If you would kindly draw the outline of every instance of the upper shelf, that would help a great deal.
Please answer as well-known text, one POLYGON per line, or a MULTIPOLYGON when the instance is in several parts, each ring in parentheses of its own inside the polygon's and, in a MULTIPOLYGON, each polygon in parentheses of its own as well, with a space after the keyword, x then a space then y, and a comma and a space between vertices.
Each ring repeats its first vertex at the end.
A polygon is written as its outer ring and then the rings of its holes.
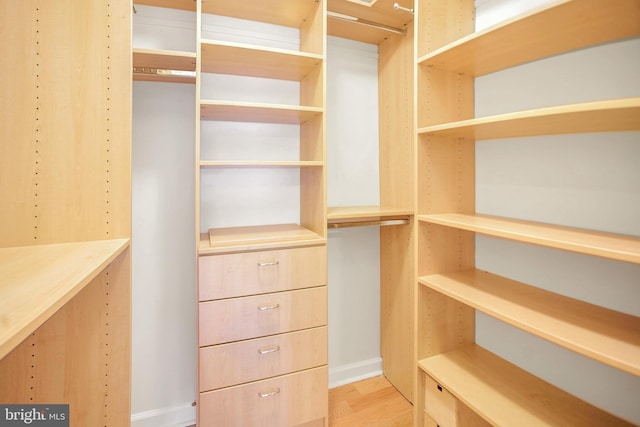
POLYGON ((153 81, 195 83, 196 54, 192 52, 187 52, 149 49, 133 48, 133 79, 140 81, 153 81), (172 74, 171 71, 188 72, 184 74, 172 74))
POLYGON ((193 11, 196 11, 196 0, 134 0, 133 3, 135 4, 144 5, 177 9, 193 11))
POLYGON ((202 55, 202 72, 238 75, 269 78, 286 80, 301 81, 312 69, 323 62, 323 55, 281 49, 260 47, 230 42, 203 40, 201 45, 202 55))
POLYGON ((241 252, 271 248, 278 248, 320 245, 326 243, 326 239, 310 230, 296 224, 278 224, 272 225, 236 227, 212 229, 207 233, 201 234, 199 249, 200 255, 205 255, 235 252, 241 252))
POLYGON ((635 36, 640 34, 640 11, 637 0, 618 0, 613 6, 610 0, 558 0, 549 5, 534 10, 460 39, 455 42, 426 54, 418 59, 418 64, 473 76, 480 76, 521 64, 550 56, 593 45, 635 36))
POLYGON ((319 107, 297 106, 287 105, 224 101, 202 100, 200 103, 202 120, 252 122, 269 123, 298 124, 306 122, 314 117, 323 113, 323 109, 319 107))
POLYGON ((547 224, 485 215, 449 213, 445 214, 420 215, 418 219, 422 221, 470 231, 501 238, 596 256, 634 263, 640 263, 640 238, 629 236, 547 224))
POLYGON ((480 140, 556 134, 625 131, 640 130, 640 97, 624 99, 591 102, 512 113, 429 126, 419 129, 420 134, 447 136, 480 140))
POLYGON ((238 161, 230 160, 202 160, 200 163, 200 167, 241 168, 291 168, 314 167, 320 167, 325 164, 321 161, 259 161, 237 160, 238 161))
POLYGON ((583 355, 635 375, 640 375, 640 318, 576 300, 483 271, 474 269, 470 270, 425 276, 419 279, 421 283, 441 293, 503 321, 583 355))
POLYGON ((65 243, 34 246, 0 248, 0 359, 4 358, 9 352, 32 333, 82 289, 122 252, 129 246, 129 239, 115 239, 111 240, 65 243))
POLYGON ((452 394, 493 426, 507 426, 516 424, 523 427, 545 426, 550 427, 578 426, 582 427, 617 426, 631 426, 632 424, 605 412, 585 402, 523 370, 477 345, 470 345, 454 351, 433 356, 419 361, 418 366, 452 394))
POLYGON ((249 20, 297 28, 301 28, 306 20, 312 16, 315 9, 319 4, 317 0, 244 0, 240 1, 234 0, 206 0, 202 2, 202 13, 220 15, 249 20))
POLYGON ((328 0, 327 8, 328 10, 327 31, 330 35, 377 45, 390 36, 407 31, 407 27, 413 20, 413 15, 405 11, 394 10, 394 4, 398 3, 403 7, 409 9, 413 8, 413 0, 374 0, 369 2, 354 0, 328 0))

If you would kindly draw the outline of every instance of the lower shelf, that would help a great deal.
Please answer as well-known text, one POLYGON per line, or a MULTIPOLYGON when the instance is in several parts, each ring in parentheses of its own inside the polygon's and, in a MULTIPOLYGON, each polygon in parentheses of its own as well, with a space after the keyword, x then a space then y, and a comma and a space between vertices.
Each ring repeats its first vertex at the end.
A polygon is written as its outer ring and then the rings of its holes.
POLYGON ((632 424, 603 411, 534 376, 477 345, 471 345, 458 350, 430 357, 419 361, 418 367, 489 423, 496 426, 511 426, 516 419, 518 426, 556 426, 560 427, 573 426, 632 426, 632 424))
POLYGON ((0 248, 0 360, 6 355, 72 298, 129 246, 129 238, 108 240, 76 242, 42 245, 0 248))
POLYGON ((211 229, 209 233, 201 233, 199 251, 200 255, 250 251, 274 248, 309 246, 327 243, 325 238, 306 228, 296 224, 279 224, 273 225, 238 227, 211 229))

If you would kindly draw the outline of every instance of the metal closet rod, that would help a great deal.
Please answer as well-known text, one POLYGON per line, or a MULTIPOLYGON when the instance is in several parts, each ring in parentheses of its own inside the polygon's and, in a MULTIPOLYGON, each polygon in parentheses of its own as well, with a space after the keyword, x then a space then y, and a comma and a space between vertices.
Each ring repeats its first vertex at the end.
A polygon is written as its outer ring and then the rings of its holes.
POLYGON ((381 226, 402 225, 409 224, 410 222, 409 218, 403 218, 399 219, 378 220, 362 221, 350 221, 330 223, 326 226, 333 229, 340 228, 354 227, 367 226, 381 226))
POLYGON ((407 33, 406 29, 402 29, 382 24, 372 21, 365 20, 360 18, 331 11, 327 11, 327 17, 342 20, 371 27, 383 30, 389 32, 397 34, 406 35, 407 33))

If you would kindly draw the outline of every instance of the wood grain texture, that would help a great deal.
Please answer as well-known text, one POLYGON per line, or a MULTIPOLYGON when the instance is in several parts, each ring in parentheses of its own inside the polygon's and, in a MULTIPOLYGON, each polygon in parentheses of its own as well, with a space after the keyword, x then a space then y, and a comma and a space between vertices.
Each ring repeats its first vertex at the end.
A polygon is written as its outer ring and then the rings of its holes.
POLYGON ((6 248, 0 248, 0 359, 31 334, 58 310, 68 302, 90 282, 129 245, 128 239, 117 239, 110 241, 98 241, 6 248))
POLYGON ((206 120, 248 122, 292 124, 299 124, 307 121, 318 115, 323 113, 323 107, 271 104, 245 102, 202 100, 200 104, 201 119, 206 120))
MULTIPOLYGON (((7 121, 0 132, 0 199, 4 205, 0 212, 0 247, 42 245, 24 257, 35 264, 16 269, 7 278, 10 285, 20 283, 20 289, 39 285, 33 296, 42 300, 29 302, 34 308, 48 306, 43 312, 52 316, 0 361, 0 401, 16 403, 69 403, 73 425, 128 425, 130 421, 131 289, 130 251, 125 248, 131 234, 131 3, 126 1, 55 1, 28 0, 21 2, 0 2, 0 52, 5 59, 0 67, 0 110, 7 121), (76 242, 80 250, 61 251, 60 263, 33 256, 66 242, 76 242), (111 241, 105 246, 98 241, 111 241)), ((17 301, 9 299, 9 311, 22 310, 17 301)))
POLYGON ((231 42, 208 40, 203 40, 201 44, 202 72, 237 75, 299 81, 310 72, 312 68, 320 66, 323 61, 323 55, 303 52, 249 45, 231 42))
POLYGON ((246 0, 241 2, 224 0, 206 0, 202 5, 202 13, 206 13, 215 14, 250 20, 297 28, 301 28, 307 19, 313 19, 314 13, 319 3, 315 0, 298 0, 294 1, 286 0, 246 0))
POLYGON ((610 100, 543 108, 535 110, 509 113, 495 116, 478 118, 425 127, 418 130, 418 133, 430 135, 443 135, 451 137, 481 140, 557 134, 568 134, 598 132, 631 131, 640 129, 640 98, 630 98, 626 99, 610 100))
POLYGON ((440 225, 457 228, 491 236, 497 237, 590 255, 634 263, 640 263, 640 238, 636 237, 561 226, 479 214, 439 214, 419 216, 419 220, 440 225))
POLYGON ((557 0, 534 10, 497 24, 479 32, 461 38, 450 44, 418 58, 418 64, 473 76, 481 76, 489 73, 546 57, 585 47, 630 37, 640 34, 640 6, 636 0, 618 0, 612 8, 610 0, 557 0))
POLYGON ((471 345, 452 352, 438 355, 420 361, 419 366, 436 381, 492 425, 512 425, 516 419, 519 426, 598 426, 631 426, 632 424, 611 415, 549 384, 511 364, 476 345, 471 345))
POLYGON ((206 346, 247 339, 326 325, 327 321, 327 286, 237 298, 199 303, 199 346, 206 346))
POLYGON ((198 425, 204 427, 233 426, 289 426, 308 425, 316 427, 326 420, 328 376, 326 366, 291 374, 200 394, 200 415, 198 425))
POLYGON ((486 272, 473 269, 464 271, 432 275, 420 278, 420 283, 443 294, 512 325, 583 355, 635 375, 640 375, 640 318, 563 296, 486 272))
POLYGON ((274 292, 327 285, 327 250, 325 245, 291 249, 244 252, 224 255, 199 257, 198 275, 199 301, 203 301, 274 292))
POLYGON ((338 387, 329 390, 329 427, 408 427, 413 426, 412 417, 413 406, 393 386, 385 377, 380 376, 338 387))
POLYGON ((259 380, 322 366, 327 364, 328 355, 326 350, 327 344, 327 326, 304 330, 215 346, 203 347, 199 349, 199 391, 202 392, 259 380))

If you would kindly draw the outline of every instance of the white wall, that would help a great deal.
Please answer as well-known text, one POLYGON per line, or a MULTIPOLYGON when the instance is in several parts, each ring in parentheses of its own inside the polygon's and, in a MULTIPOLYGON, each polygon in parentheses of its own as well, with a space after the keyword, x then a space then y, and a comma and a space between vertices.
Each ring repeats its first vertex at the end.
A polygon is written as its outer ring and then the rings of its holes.
MULTIPOLYGON (((508 139, 476 142, 476 200, 477 212, 640 236, 640 132, 626 132, 508 139)), ((640 40, 636 39, 590 48, 516 67, 476 79, 476 117, 554 105, 622 97, 640 96, 640 40)), ((640 266, 479 236, 476 240, 476 255, 479 268, 579 299, 640 316, 640 266)), ((481 314, 477 314, 476 340, 480 344, 541 377, 596 405, 636 423, 640 423, 640 379, 573 353, 481 314)), ((482 27, 543 2, 523 2, 500 0, 490 0, 479 4, 477 26, 482 27)))
POLYGON ((133 219, 132 242, 132 421, 133 427, 187 425, 195 422, 195 412, 191 404, 196 398, 196 326, 194 172, 194 84, 135 82, 133 90, 133 164, 132 211, 133 219))
MULTIPOLYGON (((377 46, 329 36, 327 51, 327 192, 328 206, 362 206, 379 204, 378 144, 378 73, 377 46)), ((329 296, 329 386, 333 387, 382 374, 382 361, 380 351, 380 289, 379 230, 376 226, 329 230, 328 249, 329 296)))
MULTIPOLYGON (((133 89, 132 208, 132 427, 179 427, 195 424, 195 408, 191 405, 196 399, 197 370, 196 300, 194 160, 195 86, 191 84, 134 82, 133 89)), ((137 6, 138 14, 134 15, 134 47, 159 48, 188 51, 195 51, 195 13, 137 6)))

